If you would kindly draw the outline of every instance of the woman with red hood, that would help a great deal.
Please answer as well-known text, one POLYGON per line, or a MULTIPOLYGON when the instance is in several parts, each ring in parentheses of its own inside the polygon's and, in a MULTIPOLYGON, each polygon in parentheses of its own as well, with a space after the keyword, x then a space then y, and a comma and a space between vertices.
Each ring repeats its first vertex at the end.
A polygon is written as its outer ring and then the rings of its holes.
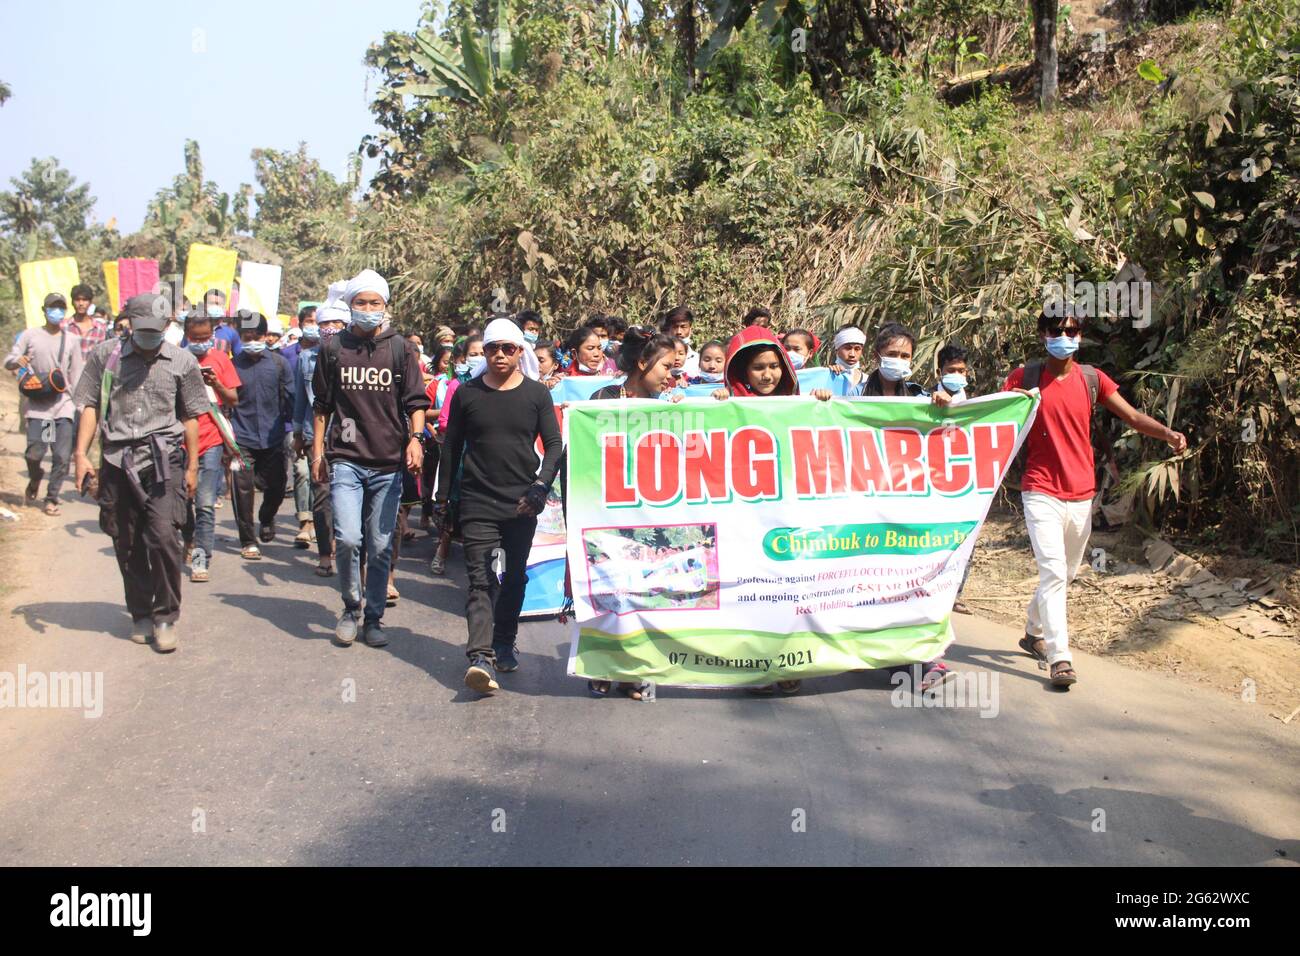
MULTIPOLYGON (((754 324, 746 328, 732 338, 728 344, 724 380, 726 387, 712 392, 715 398, 723 400, 732 396, 746 397, 797 396, 799 392, 798 380, 789 357, 774 333, 768 329, 754 324)), ((787 694, 797 693, 802 686, 802 680, 784 680, 775 684, 749 689, 752 694, 771 694, 776 688, 787 694)), ((810 395, 821 401, 829 401, 833 396, 828 389, 814 389, 810 395)))

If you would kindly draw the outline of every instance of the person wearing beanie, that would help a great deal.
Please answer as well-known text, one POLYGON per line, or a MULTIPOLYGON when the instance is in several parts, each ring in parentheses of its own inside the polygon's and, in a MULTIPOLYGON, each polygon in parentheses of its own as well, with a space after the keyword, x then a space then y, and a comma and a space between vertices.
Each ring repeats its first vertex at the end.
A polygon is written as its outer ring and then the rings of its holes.
POLYGON ((386 320, 390 294, 386 280, 368 268, 349 280, 341 298, 349 311, 349 327, 324 343, 313 376, 313 442, 310 463, 314 482, 323 482, 328 467, 334 517, 335 552, 338 563, 343 605, 335 630, 335 644, 350 647, 359 633, 364 643, 377 647, 388 643, 381 624, 387 601, 393 537, 402 493, 402 470, 418 475, 422 466, 422 447, 419 440, 428 404, 417 352, 386 320), (367 560, 363 604, 361 562, 363 548, 367 560))
POLYGON ((185 500, 195 496, 198 479, 198 418, 211 408, 195 356, 164 341, 164 330, 172 310, 165 296, 146 294, 133 297, 123 310, 132 325, 130 338, 107 340, 92 351, 75 389, 74 402, 80 413, 75 455, 77 488, 90 491, 98 479, 99 525, 112 539, 132 623, 131 640, 142 645, 153 641, 158 652, 174 652, 178 643, 177 622, 180 614, 183 555, 179 532, 186 514, 185 500), (87 454, 97 433, 102 444, 99 475, 87 454))

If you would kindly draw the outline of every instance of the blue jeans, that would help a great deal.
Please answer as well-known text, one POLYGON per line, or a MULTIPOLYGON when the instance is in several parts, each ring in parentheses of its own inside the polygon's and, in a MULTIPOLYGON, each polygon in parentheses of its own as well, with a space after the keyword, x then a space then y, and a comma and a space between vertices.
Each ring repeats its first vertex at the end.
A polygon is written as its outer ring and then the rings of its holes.
POLYGON ((215 505, 223 473, 222 459, 224 446, 219 444, 200 454, 198 480, 195 498, 191 505, 193 513, 193 542, 195 547, 204 551, 210 563, 213 555, 215 523, 215 505))
POLYGON ((385 609, 393 540, 399 508, 402 484, 401 470, 383 473, 344 461, 332 462, 331 494, 334 517, 335 556, 340 576, 340 584, 345 609, 351 611, 361 610, 360 566, 363 547, 366 555, 366 578, 364 620, 368 623, 381 621, 385 609))

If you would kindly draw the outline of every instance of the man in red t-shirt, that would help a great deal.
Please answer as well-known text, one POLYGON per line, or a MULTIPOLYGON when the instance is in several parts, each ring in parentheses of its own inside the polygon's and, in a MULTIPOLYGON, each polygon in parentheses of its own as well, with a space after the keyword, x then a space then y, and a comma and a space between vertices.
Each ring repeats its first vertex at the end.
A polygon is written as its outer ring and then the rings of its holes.
MULTIPOLYGON (((1039 570, 1039 584, 1027 610, 1026 634, 1019 645, 1034 657, 1049 662, 1051 684, 1066 688, 1077 681, 1068 644, 1066 592, 1081 564, 1090 534, 1095 477, 1091 437, 1092 403, 1088 381, 1073 357, 1081 341, 1082 322, 1068 306, 1061 318, 1040 314, 1037 333, 1048 354, 1042 362, 1038 385, 1041 401, 1032 429, 1025 439, 1026 459, 1021 491, 1027 528, 1039 570)), ((1098 369, 1096 400, 1133 429, 1144 435, 1167 442, 1177 455, 1187 448, 1186 437, 1133 408, 1119 393, 1115 381, 1098 369)), ((1022 365, 1008 376, 1002 389, 1024 392, 1025 369, 1022 365)))
MULTIPOLYGON (((196 583, 209 581, 209 567, 214 547, 215 505, 225 465, 225 442, 211 412, 199 416, 199 474, 196 496, 189 504, 189 512, 183 532, 187 549, 193 548, 190 559, 190 580, 196 583)), ((193 311, 185 319, 186 346, 198 361, 211 401, 226 412, 237 403, 237 390, 242 383, 227 353, 222 349, 214 335, 213 319, 193 311)))

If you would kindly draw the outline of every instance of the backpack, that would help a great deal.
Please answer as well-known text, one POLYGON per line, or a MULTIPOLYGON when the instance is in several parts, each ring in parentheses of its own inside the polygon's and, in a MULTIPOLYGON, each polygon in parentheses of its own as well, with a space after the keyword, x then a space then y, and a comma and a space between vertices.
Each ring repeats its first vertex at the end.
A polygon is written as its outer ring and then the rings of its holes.
MULTIPOLYGON (((402 405, 402 397, 404 393, 404 377, 407 348, 412 346, 399 336, 394 336, 390 344, 390 359, 392 366, 394 390, 400 420, 404 422, 405 438, 409 438, 409 420, 402 405)), ((320 346, 320 355, 317 361, 324 366, 323 377, 333 384, 339 368, 339 355, 341 348, 341 336, 343 331, 331 336, 320 346)))
POLYGON ((20 392, 29 397, 46 397, 65 392, 67 387, 66 375, 63 370, 63 361, 66 344, 66 331, 60 331, 60 345, 55 367, 48 373, 43 375, 36 372, 28 365, 18 379, 20 392))
MULTIPOLYGON (((1097 431, 1092 425, 1091 418, 1097 406, 1100 386, 1098 370, 1093 366, 1076 362, 1076 369, 1082 374, 1090 398, 1090 436, 1095 436, 1097 431)), ((1028 443, 1026 439, 1009 468, 1006 481, 1008 486, 1019 491, 1027 458, 1027 449, 1028 443)), ((1039 387, 1045 362, 1039 358, 1025 363, 1023 377, 1020 387, 1028 391, 1039 387)), ((1108 444, 1103 450, 1106 461, 1113 462, 1113 453, 1108 444)))

